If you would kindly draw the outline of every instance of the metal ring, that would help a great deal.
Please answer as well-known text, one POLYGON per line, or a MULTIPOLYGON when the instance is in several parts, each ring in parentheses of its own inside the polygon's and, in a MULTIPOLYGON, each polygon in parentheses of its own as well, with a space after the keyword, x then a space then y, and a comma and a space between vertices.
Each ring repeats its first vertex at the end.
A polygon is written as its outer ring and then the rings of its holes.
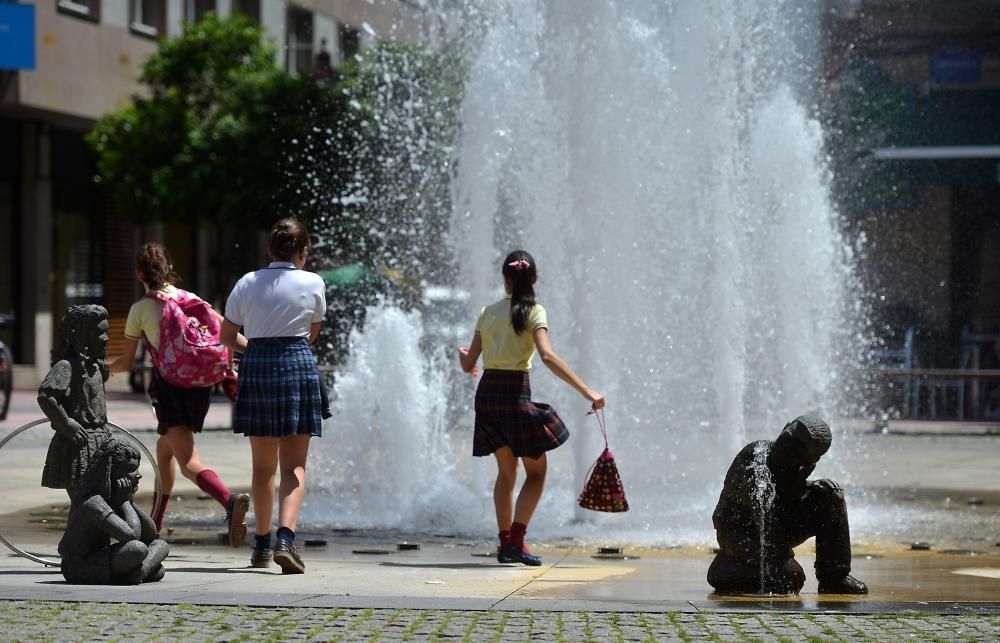
MULTIPOLYGON (((158 511, 162 498, 160 492, 162 488, 161 476, 154 456, 142 442, 131 432, 111 422, 106 422, 106 425, 125 434, 146 456, 154 472, 154 484, 155 498, 153 510, 154 514, 158 511)), ((21 550, 0 534, 0 541, 17 554, 24 557, 47 566, 61 567, 61 560, 44 558, 21 550)), ((28 423, 14 430, 0 441, 0 450, 15 436, 35 426, 46 424, 51 421, 47 418, 43 418, 28 423)))

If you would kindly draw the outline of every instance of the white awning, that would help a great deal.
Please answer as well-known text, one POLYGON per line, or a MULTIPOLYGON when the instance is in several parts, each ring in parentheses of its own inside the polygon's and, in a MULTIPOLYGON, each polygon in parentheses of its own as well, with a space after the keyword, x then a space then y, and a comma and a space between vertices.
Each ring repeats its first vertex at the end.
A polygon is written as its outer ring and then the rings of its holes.
POLYGON ((872 155, 877 159, 894 160, 926 160, 949 159, 1000 159, 1000 144, 990 146, 954 146, 875 148, 872 155))

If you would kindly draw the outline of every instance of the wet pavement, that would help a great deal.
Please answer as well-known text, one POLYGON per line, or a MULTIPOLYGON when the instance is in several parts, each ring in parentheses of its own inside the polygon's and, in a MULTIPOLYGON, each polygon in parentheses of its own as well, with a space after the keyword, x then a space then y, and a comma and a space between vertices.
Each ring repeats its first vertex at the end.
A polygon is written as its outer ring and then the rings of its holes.
MULTIPOLYGON (((283 577, 277 568, 261 570, 248 567, 250 549, 221 546, 219 508, 185 480, 178 480, 167 574, 162 582, 133 588, 66 585, 58 571, 10 554, 0 557, 0 638, 75 640, 102 635, 131 621, 122 603, 134 604, 142 616, 141 638, 210 638, 222 640, 263 636, 350 640, 448 638, 511 640, 593 640, 784 639, 851 640, 856 639, 979 640, 1000 638, 1000 436, 881 435, 858 432, 854 439, 867 441, 874 462, 857 470, 857 482, 881 496, 886 508, 916 506, 911 515, 929 517, 933 525, 903 522, 902 531, 886 534, 862 533, 855 544, 854 573, 872 589, 867 596, 820 596, 813 577, 811 540, 795 552, 809 578, 800 596, 713 596, 705 580, 713 545, 638 549, 625 546, 625 559, 594 558, 595 547, 561 543, 542 544, 535 549, 545 562, 538 568, 499 564, 488 556, 491 543, 448 537, 427 538, 418 551, 396 551, 397 534, 342 531, 301 535, 308 574, 283 577), (930 551, 911 551, 909 541, 926 539, 933 533, 930 551)), ((11 493, 0 495, 0 531, 20 547, 43 556, 53 556, 67 505, 60 493, 37 486, 50 431, 44 427, 25 431, 0 451, 0 476, 11 493)), ((203 456, 235 489, 248 486, 247 443, 224 430, 208 431, 198 439, 203 456)), ((112 394, 109 403, 111 420, 134 428, 145 443, 153 445, 151 412, 142 397, 112 394)), ((37 418, 33 396, 22 394, 15 405, 19 413, 0 425, 0 439, 22 420, 37 418)), ((230 406, 221 400, 211 410, 209 427, 226 428, 230 406)))

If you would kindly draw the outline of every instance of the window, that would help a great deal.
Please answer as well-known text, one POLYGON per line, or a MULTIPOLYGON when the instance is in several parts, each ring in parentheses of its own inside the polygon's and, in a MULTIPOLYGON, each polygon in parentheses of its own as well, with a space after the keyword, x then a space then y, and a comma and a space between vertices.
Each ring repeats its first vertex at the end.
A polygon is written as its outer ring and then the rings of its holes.
POLYGON ((313 13, 293 6, 289 6, 287 21, 287 70, 292 73, 307 75, 311 73, 313 52, 313 13))
POLYGON ((166 6, 165 0, 131 0, 131 7, 132 13, 130 27, 133 32, 154 38, 165 34, 166 16, 166 6))
POLYGON ((57 8, 59 12, 73 15, 97 22, 100 18, 100 0, 57 0, 57 8))
POLYGON ((232 11, 235 13, 240 13, 250 18, 255 22, 259 24, 260 22, 260 0, 233 0, 232 5, 232 11))
POLYGON ((360 35, 359 31, 346 24, 341 24, 339 30, 339 37, 340 61, 346 62, 355 56, 360 50, 360 35))
POLYGON ((216 4, 215 0, 185 0, 185 20, 191 23, 199 21, 204 17, 207 12, 216 12, 216 4))

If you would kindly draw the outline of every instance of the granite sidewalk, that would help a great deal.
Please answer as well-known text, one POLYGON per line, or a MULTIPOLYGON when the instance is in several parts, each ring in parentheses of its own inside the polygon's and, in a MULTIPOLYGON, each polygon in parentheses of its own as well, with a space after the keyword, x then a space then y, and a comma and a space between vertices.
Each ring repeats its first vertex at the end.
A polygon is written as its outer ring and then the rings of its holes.
MULTIPOLYGON (((889 542, 855 551, 855 573, 873 589, 868 596, 821 596, 816 593, 809 543, 796 553, 810 579, 798 597, 715 597, 703 579, 712 556, 710 546, 627 550, 628 559, 593 558, 594 549, 555 543, 537 548, 546 563, 538 568, 499 564, 487 556, 490 544, 445 538, 422 543, 418 551, 396 551, 396 542, 364 534, 334 535, 303 549, 309 572, 301 576, 282 576, 276 568, 261 570, 248 567, 249 548, 237 550, 213 544, 218 527, 201 527, 203 538, 187 541, 178 528, 163 582, 135 587, 74 586, 65 583, 58 571, 5 552, 0 557, 0 640, 260 640, 681 640, 1000 640, 1000 546, 1000 529, 974 550, 910 551, 904 543, 889 542)), ((982 516, 998 516, 1000 437, 879 436, 863 434, 858 439, 870 440, 874 463, 857 471, 862 483, 893 488, 917 484, 985 498, 982 516)), ((36 482, 49 432, 38 429, 25 432, 0 452, 3 485, 18 492, 0 495, 0 532, 16 537, 17 545, 43 556, 53 555, 60 530, 45 521, 60 501, 36 482)), ((224 478, 246 487, 248 451, 245 442, 223 430, 208 430, 199 440, 199 449, 224 478)), ((142 440, 152 446, 152 413, 141 396, 109 393, 110 419, 136 430, 142 440)), ((23 420, 38 418, 33 395, 22 393, 15 400, 15 414, 0 426, 0 440, 23 420)), ((226 429, 230 405, 220 398, 210 413, 208 427, 226 429)), ((176 490, 194 508, 198 490, 181 480, 176 490)), ((1000 517, 981 524, 999 525, 1000 517)))

